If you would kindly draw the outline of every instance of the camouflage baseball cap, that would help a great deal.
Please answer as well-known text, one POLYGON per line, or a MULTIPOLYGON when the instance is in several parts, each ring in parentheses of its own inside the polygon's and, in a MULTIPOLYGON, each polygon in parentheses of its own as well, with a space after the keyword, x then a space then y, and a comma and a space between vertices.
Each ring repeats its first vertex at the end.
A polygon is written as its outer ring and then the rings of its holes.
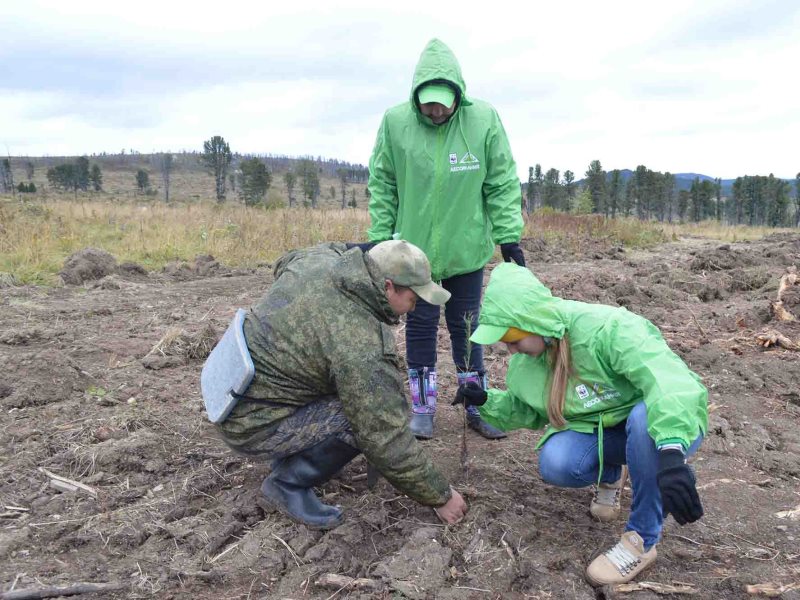
POLYGON ((378 244, 367 253, 375 261, 385 278, 390 280, 397 285, 411 288, 420 298, 433 305, 444 305, 452 295, 446 290, 432 281, 430 263, 422 250, 408 242, 403 240, 389 240, 378 244))

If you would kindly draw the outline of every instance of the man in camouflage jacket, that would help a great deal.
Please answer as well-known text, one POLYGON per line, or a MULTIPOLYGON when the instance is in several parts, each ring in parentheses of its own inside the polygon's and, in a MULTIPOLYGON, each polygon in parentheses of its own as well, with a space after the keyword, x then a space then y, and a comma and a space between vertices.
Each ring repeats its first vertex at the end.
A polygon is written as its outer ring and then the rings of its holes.
POLYGON ((261 486, 266 499, 295 520, 320 528, 330 528, 342 522, 341 510, 319 502, 312 488, 325 482, 360 452, 396 488, 418 502, 435 507, 442 521, 456 523, 465 513, 467 505, 427 457, 409 429, 401 366, 390 326, 396 324, 400 315, 412 310, 418 296, 432 303, 445 304, 450 294, 431 281, 429 262, 420 249, 404 241, 387 241, 364 254, 358 247, 348 251, 344 244, 326 244, 285 254, 275 266, 275 281, 267 294, 247 315, 243 329, 255 368, 255 378, 228 417, 217 426, 225 442, 237 451, 276 458, 272 472, 261 486))

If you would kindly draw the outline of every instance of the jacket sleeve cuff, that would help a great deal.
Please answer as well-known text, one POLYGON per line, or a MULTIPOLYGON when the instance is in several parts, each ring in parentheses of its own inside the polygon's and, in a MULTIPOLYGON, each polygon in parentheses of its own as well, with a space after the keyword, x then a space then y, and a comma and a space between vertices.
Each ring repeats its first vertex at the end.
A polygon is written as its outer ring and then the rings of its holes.
POLYGON ((445 505, 452 498, 453 490, 452 486, 449 486, 444 494, 444 499, 441 503, 436 505, 435 507, 438 508, 445 505))
POLYGON ((659 452, 665 450, 678 450, 685 455, 687 451, 687 446, 679 439, 674 438, 665 440, 657 444, 657 449, 659 452))
POLYGON ((495 245, 500 245, 508 243, 519 243, 521 239, 519 236, 514 236, 510 237, 506 237, 497 239, 494 241, 495 245))

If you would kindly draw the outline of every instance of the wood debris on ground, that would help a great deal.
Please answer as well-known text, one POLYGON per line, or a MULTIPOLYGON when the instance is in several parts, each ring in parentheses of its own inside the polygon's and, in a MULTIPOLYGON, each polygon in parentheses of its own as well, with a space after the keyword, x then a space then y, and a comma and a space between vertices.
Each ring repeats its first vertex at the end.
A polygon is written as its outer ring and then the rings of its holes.
POLYGON ((337 574, 329 573, 321 576, 315 581, 315 585, 319 587, 326 587, 342 589, 367 590, 377 590, 383 587, 382 583, 376 580, 364 578, 354 578, 337 574))
POLYGON ((772 303, 772 311, 777 320, 782 321, 797 321, 797 317, 783 307, 783 297, 787 289, 797 284, 798 279, 797 268, 793 266, 787 269, 787 273, 782 276, 780 282, 778 291, 776 301, 772 303))
POLYGON ((747 593, 753 595, 771 597, 778 597, 787 592, 800 589, 800 581, 786 585, 782 585, 775 583, 765 583, 745 586, 747 593))
POLYGON ((800 505, 799 505, 793 509, 785 511, 781 511, 775 514, 776 517, 784 519, 787 518, 791 520, 800 520, 800 505))
POLYGON ((635 583, 618 584, 613 586, 614 593, 627 593, 641 591, 651 591, 657 594, 666 595, 678 594, 687 595, 693 595, 698 593, 698 590, 691 585, 679 583, 673 584, 665 584, 654 582, 639 582, 635 583))
POLYGON ((93 488, 80 482, 57 475, 40 466, 38 471, 40 471, 50 478, 50 486, 62 492, 68 492, 72 493, 80 491, 84 492, 90 495, 94 498, 97 498, 97 491, 93 488))
POLYGON ((772 346, 778 347, 782 347, 789 350, 800 350, 800 346, 784 335, 774 330, 764 330, 756 336, 756 340, 759 345, 765 348, 768 348, 772 346))

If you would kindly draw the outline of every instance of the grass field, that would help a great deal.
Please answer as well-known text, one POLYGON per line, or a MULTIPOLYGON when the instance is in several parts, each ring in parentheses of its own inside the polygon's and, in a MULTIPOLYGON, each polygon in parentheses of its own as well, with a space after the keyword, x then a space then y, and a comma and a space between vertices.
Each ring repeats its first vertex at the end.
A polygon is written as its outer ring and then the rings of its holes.
POLYGON ((271 209, 246 207, 240 204, 192 203, 151 203, 147 204, 95 201, 81 202, 57 201, 21 204, 7 201, 0 203, 0 272, 11 273, 18 282, 52 284, 67 255, 86 247, 96 247, 108 251, 120 261, 136 262, 149 269, 159 269, 170 261, 191 259, 198 255, 210 254, 228 266, 253 266, 273 260, 289 249, 331 240, 362 240, 368 224, 367 212, 362 209, 271 209))
MULTIPOLYGON (((198 166, 196 155, 176 155, 170 186, 170 204, 164 202, 163 185, 158 172, 146 155, 91 157, 90 162, 102 165, 104 191, 73 194, 55 191, 47 185, 46 168, 68 159, 36 158, 33 179, 38 193, 0 196, 0 274, 19 283, 58 284, 57 274, 69 254, 86 247, 97 247, 112 253, 120 262, 133 261, 155 271, 174 260, 191 260, 198 255, 211 255, 230 267, 250 267, 273 260, 289 249, 311 245, 324 241, 364 241, 369 222, 364 184, 349 184, 346 194, 348 201, 354 194, 359 208, 341 209, 339 181, 323 175, 320 181, 319 209, 287 208, 288 200, 283 171, 276 172, 264 206, 245 207, 232 190, 224 204, 213 200, 214 178, 198 166), (136 192, 135 175, 140 168, 150 172, 152 195, 141 195, 136 192)), ((541 239, 580 252, 587 241, 633 248, 646 248, 687 236, 702 237, 729 242, 758 239, 773 231, 767 228, 729 227, 712 221, 696 224, 666 224, 628 219, 606 219, 599 215, 575 215, 543 209, 526 218, 524 237, 541 239)), ((15 182, 28 181, 23 166, 28 159, 13 159, 15 182)))
MULTIPOLYGON (((324 241, 363 241, 370 221, 366 209, 321 208, 267 209, 230 202, 222 204, 207 200, 194 202, 126 201, 119 199, 82 199, 18 200, 0 197, 0 272, 10 274, 18 283, 54 284, 66 257, 84 247, 96 247, 108 251, 120 261, 133 261, 155 271, 174 260, 190 260, 199 255, 210 254, 224 264, 235 267, 255 266, 273 260, 289 249, 311 245, 324 241)), ((608 219, 595 215, 578 215, 541 211, 527 218, 524 235, 577 248, 588 240, 598 240, 628 248, 645 248, 688 235, 728 241, 755 239, 775 230, 763 228, 723 227, 715 223, 684 225, 667 225, 630 219, 608 219)))

